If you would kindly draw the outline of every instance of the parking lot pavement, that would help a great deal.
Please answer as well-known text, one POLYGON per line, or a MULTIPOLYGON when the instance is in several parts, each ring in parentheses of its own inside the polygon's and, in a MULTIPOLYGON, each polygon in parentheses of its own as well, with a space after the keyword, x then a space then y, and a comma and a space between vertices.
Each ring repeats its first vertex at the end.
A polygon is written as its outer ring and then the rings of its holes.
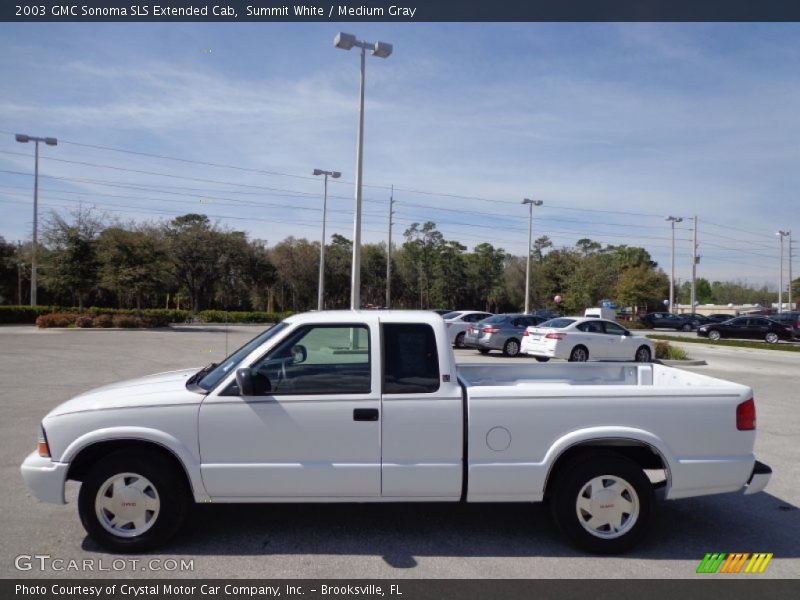
MULTIPOLYGON (((754 496, 722 495, 663 503, 653 531, 644 544, 624 557, 593 557, 580 554, 565 544, 552 525, 546 506, 525 504, 443 505, 239 505, 198 507, 183 533, 163 552, 128 558, 142 561, 133 566, 127 562, 121 572, 93 571, 16 570, 15 557, 45 554, 65 560, 95 559, 107 568, 119 556, 107 554, 85 537, 75 512, 76 483, 68 486, 69 506, 44 505, 30 497, 18 472, 20 462, 34 448, 39 420, 46 412, 69 396, 96 386, 157 371, 196 366, 221 359, 227 347, 230 352, 262 329, 254 326, 232 326, 226 335, 223 327, 185 327, 172 330, 45 330, 13 326, 0 328, 0 476, 4 482, 0 489, 0 577, 164 577, 149 560, 193 560, 193 570, 167 574, 171 577, 227 577, 544 578, 558 577, 691 578, 706 552, 772 552, 776 554, 763 577, 800 577, 800 467, 800 415, 797 390, 800 355, 760 351, 685 345, 691 355, 704 358, 709 365, 690 369, 750 385, 756 390, 759 433, 756 453, 776 471, 766 492, 754 496)), ((458 362, 530 362, 532 369, 539 364, 527 357, 510 359, 460 349, 456 354, 458 362)))

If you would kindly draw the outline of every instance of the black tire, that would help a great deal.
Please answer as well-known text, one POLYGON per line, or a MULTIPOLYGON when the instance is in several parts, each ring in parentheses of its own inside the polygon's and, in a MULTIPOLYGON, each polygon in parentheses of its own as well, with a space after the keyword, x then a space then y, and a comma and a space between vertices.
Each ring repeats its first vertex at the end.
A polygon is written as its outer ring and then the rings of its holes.
POLYGON ((488 354, 490 351, 489 349, 483 348, 478 348, 478 352, 484 355, 488 354))
POLYGON ((652 354, 650 348, 646 346, 640 346, 637 350, 635 354, 634 359, 636 362, 649 363, 652 361, 652 354))
POLYGON ((692 325, 688 323, 687 323, 683 325, 682 324, 681 331, 688 332, 692 330, 692 325))
POLYGON ((548 362, 550 359, 550 357, 535 356, 534 358, 539 362, 543 362, 541 363, 548 362))
MULTIPOLYGON (((106 549, 115 552, 143 552, 163 545, 177 532, 186 516, 190 503, 190 494, 185 481, 184 473, 175 465, 157 452, 120 450, 107 456, 96 463, 85 476, 79 492, 78 505, 79 516, 88 535, 106 549), (158 499, 159 507, 147 529, 139 535, 125 537, 111 532, 100 522, 95 505, 101 491, 115 475, 127 474, 138 476, 151 485, 146 491, 158 499)), ((124 481, 135 481, 135 476, 124 481)))
POLYGON ((454 341, 454 346, 457 348, 464 348, 464 342, 465 334, 466 333, 462 332, 458 334, 457 335, 454 341))
POLYGON ((517 357, 520 353, 520 342, 515 338, 510 338, 504 344, 502 352, 504 356, 511 357, 517 357))
POLYGON ((561 470, 551 488, 551 513, 558 527, 571 543, 581 550, 596 554, 617 554, 627 551, 643 540, 650 527, 655 509, 655 497, 653 487, 641 467, 631 460, 615 453, 599 451, 594 454, 587 454, 572 461, 561 470), (625 502, 632 507, 632 511, 620 517, 620 532, 614 532, 609 522, 602 524, 610 511, 606 512, 609 506, 613 509, 617 502, 625 502), (607 499, 596 495, 596 487, 589 483, 602 477, 603 489, 621 488, 625 491, 607 499), (594 515, 602 525, 591 526, 592 510, 598 510, 594 515), (589 512, 578 506, 581 502, 585 503, 589 512))
POLYGON ((722 337, 720 332, 717 330, 712 330, 708 332, 708 338, 713 341, 718 341, 722 337))
POLYGON ((571 362, 584 362, 588 361, 589 357, 589 352, 587 348, 582 345, 578 345, 571 350, 570 356, 568 360, 571 362))
POLYGON ((772 344, 778 343, 779 339, 779 335, 773 332, 768 332, 765 336, 765 342, 772 344))

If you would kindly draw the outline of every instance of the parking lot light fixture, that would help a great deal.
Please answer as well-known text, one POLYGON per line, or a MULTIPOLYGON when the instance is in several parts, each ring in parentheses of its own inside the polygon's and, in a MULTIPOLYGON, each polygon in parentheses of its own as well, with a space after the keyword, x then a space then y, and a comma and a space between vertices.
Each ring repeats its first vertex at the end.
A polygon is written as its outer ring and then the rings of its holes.
POLYGON ((530 289, 531 259, 532 233, 532 212, 533 206, 541 206, 544 201, 537 199, 533 200, 526 198, 522 200, 522 204, 529 206, 528 246, 526 268, 525 298, 524 305, 524 312, 528 314, 530 307, 530 289))
POLYGON ((33 244, 31 256, 30 306, 37 306, 37 257, 38 235, 38 172, 39 150, 39 143, 42 142, 50 146, 57 146, 57 138, 51 137, 38 137, 25 134, 15 134, 15 141, 22 143, 27 143, 31 141, 35 142, 35 160, 34 183, 33 224, 33 244))
MULTIPOLYGON (((671 251, 671 274, 670 283, 669 306, 669 311, 674 314, 675 310, 674 297, 675 269, 675 224, 684 221, 681 217, 668 216, 665 220, 671 223, 672 240, 671 251)), ((692 312, 695 310, 692 306, 692 312)))
POLYGON ((340 32, 335 36, 334 47, 348 51, 354 47, 360 48, 360 86, 359 119, 356 160, 355 198, 353 248, 351 283, 351 309, 360 309, 360 274, 362 183, 364 120, 365 64, 365 53, 368 48, 372 55, 381 58, 387 58, 393 53, 393 45, 379 41, 374 43, 359 40, 352 34, 340 32))
MULTIPOLYGON (((784 238, 791 235, 791 231, 778 230, 775 235, 779 237, 780 247, 780 260, 779 275, 778 298, 778 312, 779 314, 783 312, 783 304, 782 300, 783 294, 783 274, 784 252, 783 248, 784 246, 783 242, 784 238)), ((791 280, 790 285, 791 287, 791 280)))
POLYGON ((323 310, 324 306, 324 265, 325 257, 326 229, 327 197, 327 181, 329 176, 335 179, 340 177, 341 173, 337 171, 329 171, 318 169, 313 169, 313 175, 317 176, 324 175, 323 198, 322 231, 320 247, 319 272, 318 289, 318 310, 323 310))

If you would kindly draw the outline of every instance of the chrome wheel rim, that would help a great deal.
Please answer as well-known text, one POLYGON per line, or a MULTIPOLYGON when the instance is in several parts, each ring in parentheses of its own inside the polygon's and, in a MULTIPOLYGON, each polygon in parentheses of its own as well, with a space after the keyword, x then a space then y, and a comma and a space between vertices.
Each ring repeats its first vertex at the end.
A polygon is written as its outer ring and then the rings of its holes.
POLYGON ((506 347, 506 351, 509 356, 515 356, 519 351, 519 345, 516 341, 512 340, 507 343, 506 347))
POLYGON ((127 472, 112 475, 98 489, 95 502, 96 515, 102 527, 115 536, 129 538, 141 535, 149 530, 155 523, 160 512, 160 498, 154 485, 145 477, 139 474, 127 472))
POLYGON ((716 331, 713 331, 709 333, 709 338, 713 340, 719 340, 721 336, 721 334, 720 333, 716 331))
POLYGON ((601 475, 592 479, 583 486, 577 496, 576 505, 576 513, 581 526, 593 536, 603 539, 616 539, 628 533, 635 525, 639 517, 640 507, 638 496, 635 490, 628 482, 621 478, 613 475, 601 475))
POLYGON ((773 333, 768 333, 766 336, 766 341, 769 343, 775 343, 779 340, 777 334, 773 333))

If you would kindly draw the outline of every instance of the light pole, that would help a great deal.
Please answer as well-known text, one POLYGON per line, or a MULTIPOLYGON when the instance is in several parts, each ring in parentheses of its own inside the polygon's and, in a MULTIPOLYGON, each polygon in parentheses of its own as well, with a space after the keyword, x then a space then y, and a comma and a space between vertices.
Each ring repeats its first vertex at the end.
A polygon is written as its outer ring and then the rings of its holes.
POLYGON ((780 230, 775 234, 779 236, 780 244, 780 262, 779 277, 778 300, 778 312, 779 314, 783 312, 782 294, 783 290, 783 265, 784 261, 783 242, 784 237, 790 236, 792 232, 788 231, 780 230))
MULTIPOLYGON (((674 293, 675 271, 675 224, 682 222, 683 219, 679 217, 669 216, 665 220, 671 223, 672 236, 671 257, 671 273, 670 284, 669 307, 670 312, 674 314, 674 293)), ((694 312, 693 307, 691 312, 694 312)))
POLYGON ((323 310, 324 306, 324 261, 326 236, 325 232, 326 226, 327 200, 327 181, 329 176, 335 179, 340 177, 342 173, 335 171, 327 171, 319 169, 314 169, 312 174, 316 176, 323 175, 324 179, 323 210, 322 221, 322 233, 320 249, 318 292, 318 310, 323 310))
POLYGON ((527 198, 522 200, 522 205, 529 205, 529 217, 528 240, 528 247, 526 269, 524 313, 528 313, 530 306, 530 270, 532 238, 532 212, 533 206, 541 206, 544 202, 541 200, 532 200, 527 198))
POLYGON ((392 54, 393 45, 379 41, 374 43, 357 40, 354 35, 340 32, 335 36, 334 47, 348 51, 354 47, 360 48, 360 89, 359 120, 356 159, 355 200, 352 268, 351 281, 351 309, 360 309, 360 266, 362 181, 364 122, 365 65, 365 52, 368 47, 372 55, 381 58, 386 58, 392 54))
POLYGON ((34 189, 33 224, 33 245, 31 257, 31 281, 30 302, 31 306, 37 306, 37 261, 38 229, 38 171, 39 149, 39 142, 43 142, 48 145, 57 146, 57 139, 50 137, 41 137, 31 136, 24 134, 16 134, 15 138, 17 142, 24 143, 31 141, 35 142, 35 166, 34 189))

